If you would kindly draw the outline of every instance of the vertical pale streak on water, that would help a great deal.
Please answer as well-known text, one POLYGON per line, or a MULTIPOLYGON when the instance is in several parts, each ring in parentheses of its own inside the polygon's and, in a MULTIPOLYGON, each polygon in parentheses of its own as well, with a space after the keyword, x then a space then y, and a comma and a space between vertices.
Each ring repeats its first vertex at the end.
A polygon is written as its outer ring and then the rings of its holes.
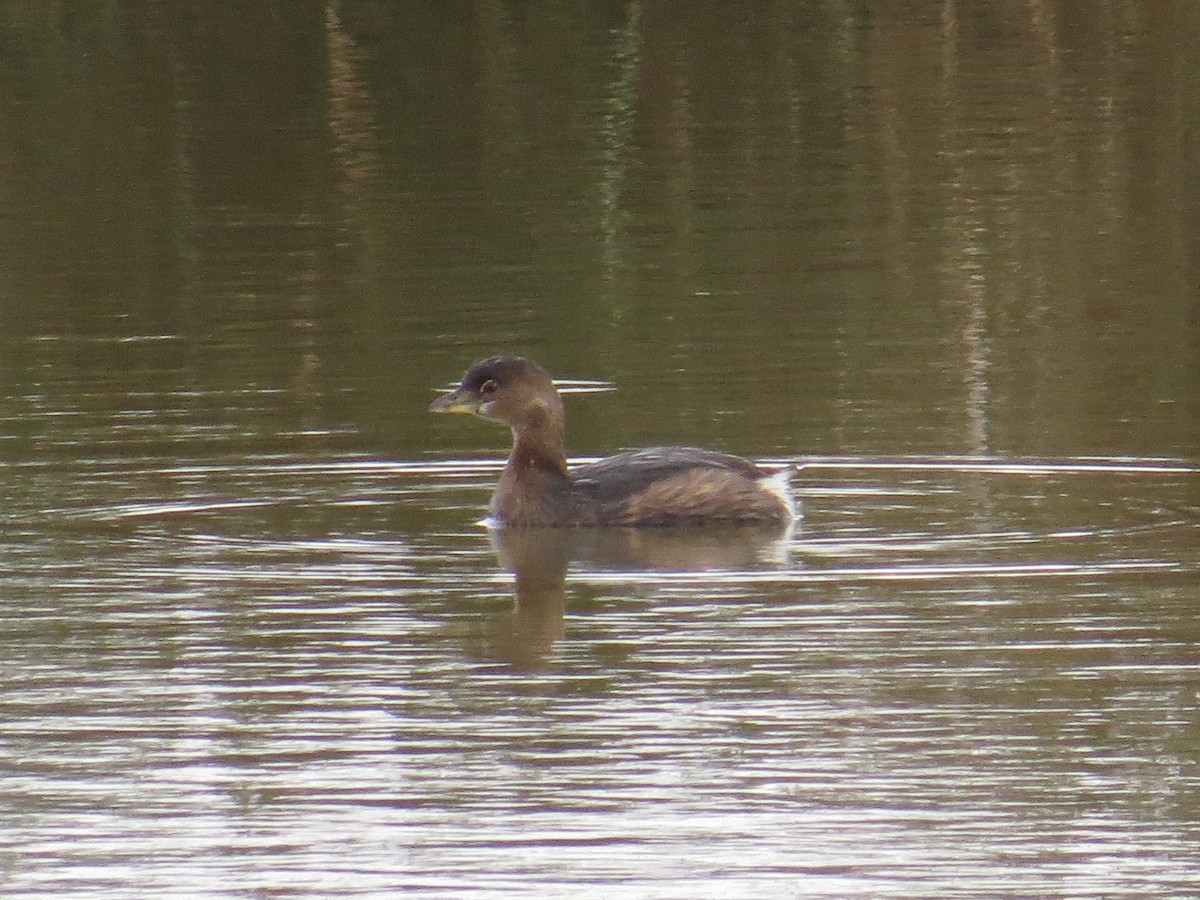
MULTIPOLYGON (((961 371, 964 384, 965 445, 975 454, 985 454, 989 451, 988 438, 988 350, 986 329, 988 296, 986 278, 979 248, 962 247, 947 267, 947 278, 961 279, 962 300, 967 312, 961 334, 966 362, 961 371)), ((940 140, 943 147, 951 147, 959 124, 954 96, 959 68, 957 62, 958 18, 955 0, 945 0, 942 9, 940 39, 942 44, 940 82, 940 140)), ((955 230, 958 240, 968 244, 975 229, 964 227, 955 230)), ((951 189, 960 180, 952 179, 951 189)))
POLYGON ((336 170, 344 220, 367 250, 375 250, 382 239, 370 226, 365 207, 379 169, 378 129, 373 117, 373 108, 366 88, 356 73, 360 53, 353 39, 343 27, 335 0, 330 0, 325 10, 325 31, 328 61, 327 93, 329 102, 328 125, 333 146, 332 162, 336 170))
POLYGON ((642 42, 641 25, 642 15, 641 2, 627 4, 627 20, 616 37, 613 56, 614 80, 606 92, 606 107, 603 119, 603 168, 600 185, 602 250, 603 273, 610 284, 625 266, 625 253, 623 247, 625 232, 621 202, 630 162, 631 144, 636 119, 637 81, 640 69, 642 42))

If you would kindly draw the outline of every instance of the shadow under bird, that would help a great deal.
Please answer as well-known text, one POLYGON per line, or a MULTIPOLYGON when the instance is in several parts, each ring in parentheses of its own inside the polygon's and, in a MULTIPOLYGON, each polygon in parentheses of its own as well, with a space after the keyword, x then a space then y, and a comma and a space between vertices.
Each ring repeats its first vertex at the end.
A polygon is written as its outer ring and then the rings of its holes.
POLYGON ((797 515, 789 486, 794 467, 768 471, 739 456, 693 447, 657 447, 623 453, 575 468, 568 467, 565 451, 565 415, 561 399, 549 373, 535 361, 516 356, 495 356, 472 364, 456 389, 432 402, 430 412, 472 414, 512 428, 513 448, 491 500, 491 523, 501 526, 655 526, 762 524, 788 525, 797 515))

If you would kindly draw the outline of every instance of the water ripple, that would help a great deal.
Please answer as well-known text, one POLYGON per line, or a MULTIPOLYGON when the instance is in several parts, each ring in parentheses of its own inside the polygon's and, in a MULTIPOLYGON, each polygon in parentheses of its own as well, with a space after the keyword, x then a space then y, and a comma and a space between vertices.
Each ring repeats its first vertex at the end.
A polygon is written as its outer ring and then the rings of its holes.
POLYGON ((270 457, 215 463, 112 459, 15 467, 4 543, 6 602, 0 613, 0 730, 7 812, 0 854, 13 896, 126 897, 130 890, 227 897, 230 884, 320 896, 353 893, 452 895, 467 875, 480 892, 726 896, 730 882, 758 893, 919 897, 1188 895, 1200 889, 1194 864, 1198 634, 1193 613, 1198 550, 1194 470, 1179 462, 989 461, 804 461, 805 523, 783 539, 571 533, 561 540, 512 542, 476 527, 498 460, 402 463, 345 457, 309 460, 270 457))

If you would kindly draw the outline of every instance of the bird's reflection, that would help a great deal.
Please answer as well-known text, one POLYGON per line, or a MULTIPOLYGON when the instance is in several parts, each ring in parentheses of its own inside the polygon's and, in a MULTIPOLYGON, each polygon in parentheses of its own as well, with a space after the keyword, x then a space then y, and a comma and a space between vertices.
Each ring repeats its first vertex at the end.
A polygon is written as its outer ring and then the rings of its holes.
POLYGON ((514 607, 491 624, 491 655, 523 668, 535 668, 543 663, 556 641, 563 636, 567 596, 567 574, 572 565, 583 571, 674 571, 678 572, 736 570, 785 562, 792 530, 790 526, 687 529, 580 529, 544 528, 493 529, 488 533, 502 568, 514 574, 514 607))

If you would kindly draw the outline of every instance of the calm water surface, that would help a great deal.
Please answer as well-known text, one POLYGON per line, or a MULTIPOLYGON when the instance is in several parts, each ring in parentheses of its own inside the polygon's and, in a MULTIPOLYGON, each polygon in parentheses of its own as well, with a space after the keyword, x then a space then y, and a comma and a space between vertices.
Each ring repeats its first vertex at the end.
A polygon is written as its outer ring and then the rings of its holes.
POLYGON ((224 5, 6 3, 0 17, 0 701, 0 895, 17 898, 242 897, 1193 897, 1200 889, 1200 324, 1195 134, 1200 23, 1192 3, 1113 1, 1083 15, 1068 3, 699 3, 686 15, 656 4, 342 2, 224 5), (794 486, 805 516, 793 531, 488 531, 479 525, 507 438, 489 424, 424 414, 430 398, 474 358, 499 351, 532 353, 560 375, 612 388, 567 398, 574 460, 646 444, 693 443, 802 466, 794 486))

